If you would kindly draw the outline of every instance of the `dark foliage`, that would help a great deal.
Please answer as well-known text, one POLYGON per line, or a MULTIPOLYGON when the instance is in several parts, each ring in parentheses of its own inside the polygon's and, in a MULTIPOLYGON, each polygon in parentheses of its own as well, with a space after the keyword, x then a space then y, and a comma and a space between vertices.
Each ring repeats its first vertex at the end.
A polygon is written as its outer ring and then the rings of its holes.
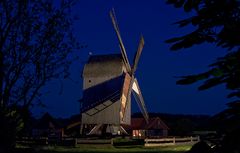
POLYGON ((41 96, 40 89, 50 80, 54 78, 65 77, 69 74, 67 70, 72 61, 69 56, 73 49, 77 45, 72 33, 72 20, 70 16, 70 6, 72 5, 72 1, 61 1, 60 6, 55 6, 52 1, 42 0, 18 0, 10 1, 4 0, 0 2, 0 20, 1 18, 0 27, 0 65, 1 71, 0 84, 1 90, 0 94, 1 106, 4 107, 19 105, 24 107, 28 107, 34 104, 33 101, 35 101, 41 96))
POLYGON ((236 0, 167 0, 167 3, 172 4, 178 8, 183 8, 187 12, 191 11, 194 15, 186 19, 174 23, 181 27, 190 25, 196 28, 194 31, 180 37, 176 37, 165 41, 172 44, 171 49, 174 50, 178 50, 191 47, 194 45, 205 43, 205 42, 214 44, 219 47, 225 48, 230 51, 223 57, 218 58, 216 62, 210 65, 208 71, 194 75, 185 76, 181 77, 177 84, 191 84, 196 82, 200 80, 204 80, 204 82, 199 88, 199 90, 204 90, 215 86, 221 84, 225 84, 227 88, 233 91, 228 97, 239 97, 240 93, 240 80, 237 78, 240 78, 240 66, 239 62, 240 54, 240 32, 239 28, 240 22, 240 2, 236 0))
POLYGON ((237 0, 167 0, 167 3, 172 4, 177 8, 182 7, 186 12, 193 11, 195 15, 194 15, 189 18, 176 22, 179 27, 183 27, 189 25, 196 27, 194 31, 181 37, 178 37, 167 40, 168 43, 174 43, 171 49, 174 50, 191 47, 191 46, 205 42, 216 43, 217 46, 225 47, 226 48, 231 49, 235 47, 239 47, 240 43, 239 41, 240 35, 239 24, 240 26, 240 12, 239 8, 240 2, 237 0))
POLYGON ((74 48, 76 48, 78 45, 72 34, 72 21, 70 9, 73 4, 73 0, 63 0, 57 4, 52 1, 44 0, 1 0, 0 3, 0 81, 0 105, 1 139, 5 141, 0 143, 1 147, 0 148, 12 146, 16 135, 23 126, 24 120, 26 123, 30 115, 29 108, 34 105, 42 105, 40 98, 43 93, 41 91, 42 87, 49 81, 55 78, 65 78, 69 75, 68 68, 73 60, 69 56, 74 48))
POLYGON ((240 128, 238 128, 234 130, 229 133, 227 133, 227 134, 224 138, 222 144, 219 148, 219 152, 226 153, 239 153, 240 151, 240 147, 239 143, 240 144, 239 140, 240 134, 240 128))
MULTIPOLYGON (((170 39, 165 42, 172 44, 171 49, 174 50, 178 50, 191 47, 194 45, 205 43, 210 43, 214 44, 218 47, 224 48, 228 51, 226 55, 216 60, 213 64, 209 65, 209 70, 202 73, 180 77, 181 79, 176 82, 181 85, 191 84, 201 80, 205 82, 197 89, 201 90, 205 90, 224 83, 225 87, 233 92, 228 95, 228 98, 240 99, 240 61, 239 63, 240 56, 240 28, 239 30, 240 22, 240 1, 236 0, 167 0, 167 3, 174 5, 177 8, 183 8, 187 12, 192 12, 193 16, 175 23, 180 27, 191 26, 195 28, 195 30, 183 36, 170 39)), ((240 110, 239 99, 228 104, 229 108, 213 117, 211 125, 215 124, 215 128, 222 132, 226 136, 216 145, 215 152, 224 153, 240 152, 238 139, 239 135, 239 128, 240 110)))
POLYGON ((14 107, 9 110, 4 109, 0 109, 0 120, 1 124, 0 129, 0 138, 1 136, 0 143, 0 153, 8 153, 12 152, 15 146, 16 136, 16 135, 23 127, 23 123, 21 118, 14 107))
POLYGON ((213 153, 212 149, 210 147, 206 142, 202 141, 201 141, 197 143, 191 148, 192 149, 186 152, 187 153, 213 153))
POLYGON ((240 117, 240 103, 239 101, 235 101, 235 102, 228 103, 228 108, 221 112, 215 115, 210 119, 210 123, 209 126, 216 130, 220 133, 231 133, 231 131, 238 131, 236 130, 240 128, 240 121, 239 123, 240 117))

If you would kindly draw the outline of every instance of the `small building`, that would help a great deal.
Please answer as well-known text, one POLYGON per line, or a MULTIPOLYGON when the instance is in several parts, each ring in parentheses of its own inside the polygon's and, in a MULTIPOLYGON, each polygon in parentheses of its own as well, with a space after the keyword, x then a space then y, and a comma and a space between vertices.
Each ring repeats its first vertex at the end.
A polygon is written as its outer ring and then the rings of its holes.
POLYGON ((167 125, 158 117, 151 117, 153 118, 149 118, 149 122, 147 124, 144 118, 132 118, 131 121, 131 127, 130 127, 132 131, 132 137, 136 139, 147 138, 145 137, 155 138, 164 137, 168 136, 168 131, 169 129, 167 125))
POLYGON ((64 131, 59 124, 49 113, 45 113, 39 120, 33 128, 32 131, 32 136, 35 138, 39 138, 43 137, 50 138, 59 139, 63 137, 64 131))

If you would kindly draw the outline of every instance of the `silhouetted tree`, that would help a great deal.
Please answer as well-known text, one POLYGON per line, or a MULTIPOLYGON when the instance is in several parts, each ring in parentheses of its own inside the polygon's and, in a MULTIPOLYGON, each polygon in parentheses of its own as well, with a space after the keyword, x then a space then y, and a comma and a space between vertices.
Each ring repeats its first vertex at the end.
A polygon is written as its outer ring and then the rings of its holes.
POLYGON ((173 38, 166 41, 168 43, 172 43, 171 50, 177 50, 191 47, 195 45, 201 44, 206 42, 215 44, 216 46, 225 48, 229 50, 229 51, 224 57, 218 58, 216 62, 210 65, 210 69, 208 71, 194 75, 183 76, 181 80, 177 81, 177 84, 190 84, 196 82, 200 80, 206 80, 199 88, 199 90, 204 90, 215 86, 221 84, 225 84, 228 89, 233 90, 233 93, 229 94, 228 97, 233 97, 235 96, 240 97, 240 64, 239 60, 240 56, 240 28, 239 30, 240 22, 240 2, 236 0, 167 0, 167 3, 172 4, 178 8, 183 8, 187 12, 194 12, 192 16, 186 19, 176 22, 179 27, 184 27, 190 25, 196 29, 180 37, 173 38))
MULTIPOLYGON (((72 60, 70 54, 77 45, 72 33, 72 19, 70 9, 73 3, 72 0, 51 1, 45 0, 1 0, 0 3, 0 99, 1 139, 4 139, 3 135, 4 135, 8 127, 21 127, 21 124, 18 124, 19 119, 17 113, 20 110, 28 110, 29 107, 40 102, 38 99, 41 95, 40 89, 51 79, 63 77, 64 78, 68 76, 68 68, 72 60)), ((0 142, 0 148, 4 147, 0 142)))
POLYGON ((228 96, 229 98, 234 97, 238 99, 236 101, 229 103, 229 108, 219 115, 221 116, 220 124, 231 123, 231 129, 225 130, 225 137, 218 148, 216 148, 217 152, 239 152, 239 143, 236 139, 239 135, 240 128, 238 122, 233 122, 240 117, 240 78, 240 61, 239 63, 240 55, 240 1, 236 0, 167 0, 167 3, 173 5, 177 8, 183 8, 185 12, 191 12, 192 16, 186 19, 176 22, 179 27, 192 26, 194 30, 182 36, 173 38, 166 41, 168 43, 172 43, 171 50, 178 50, 191 47, 194 45, 205 43, 210 43, 214 44, 218 47, 224 48, 228 51, 226 55, 217 59, 215 63, 211 64, 208 71, 194 75, 182 76, 180 80, 177 81, 177 84, 191 84, 201 80, 204 80, 203 84, 197 89, 202 90, 208 89, 217 85, 222 84, 226 85, 226 88, 232 91, 228 96))

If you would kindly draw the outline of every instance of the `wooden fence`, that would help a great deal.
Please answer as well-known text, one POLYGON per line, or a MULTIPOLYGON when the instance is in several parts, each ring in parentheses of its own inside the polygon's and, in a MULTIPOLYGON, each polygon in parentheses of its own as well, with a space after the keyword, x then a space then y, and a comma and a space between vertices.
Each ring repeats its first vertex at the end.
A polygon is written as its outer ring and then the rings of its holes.
POLYGON ((34 138, 32 137, 24 137, 20 138, 17 138, 17 141, 15 141, 19 144, 26 145, 57 145, 72 146, 76 146, 80 144, 96 144, 94 145, 100 144, 104 144, 113 145, 113 139, 93 139, 75 138, 66 138, 56 139, 52 139, 45 137, 34 138))
POLYGON ((41 137, 37 138, 29 137, 20 137, 22 138, 17 138, 16 142, 19 144, 30 145, 36 144, 43 145, 47 145, 49 144, 49 140, 48 137, 41 137))
POLYGON ((200 139, 198 136, 196 137, 177 137, 167 138, 151 139, 145 139, 145 146, 163 146, 176 145, 191 144, 197 143, 200 139))
MULTIPOLYGON (((52 144, 57 145, 72 146, 76 146, 82 144, 99 144, 104 145, 102 144, 109 145, 113 145, 113 139, 93 139, 75 138, 71 138, 53 139, 49 139, 45 137, 40 138, 36 139, 27 137, 19 139, 17 141, 18 144, 33 145, 50 145, 52 144)), ((154 146, 161 146, 178 145, 189 144, 193 144, 199 141, 200 140, 199 137, 173 137, 169 138, 163 138, 151 139, 147 138, 143 141, 145 141, 144 145, 147 147, 154 146)))

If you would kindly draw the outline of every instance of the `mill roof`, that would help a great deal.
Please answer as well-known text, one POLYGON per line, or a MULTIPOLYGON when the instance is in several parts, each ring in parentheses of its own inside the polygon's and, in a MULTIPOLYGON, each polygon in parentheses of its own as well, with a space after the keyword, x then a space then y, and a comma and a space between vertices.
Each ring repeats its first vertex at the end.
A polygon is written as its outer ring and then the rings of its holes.
POLYGON ((102 75, 100 76, 113 75, 120 75, 123 71, 123 62, 121 54, 109 54, 105 55, 94 55, 90 56, 87 62, 84 67, 83 73, 83 77, 89 77, 97 76, 102 75))
POLYGON ((104 55, 91 55, 87 63, 93 63, 104 62, 113 61, 117 61, 122 60, 122 58, 121 54, 108 54, 104 55))

